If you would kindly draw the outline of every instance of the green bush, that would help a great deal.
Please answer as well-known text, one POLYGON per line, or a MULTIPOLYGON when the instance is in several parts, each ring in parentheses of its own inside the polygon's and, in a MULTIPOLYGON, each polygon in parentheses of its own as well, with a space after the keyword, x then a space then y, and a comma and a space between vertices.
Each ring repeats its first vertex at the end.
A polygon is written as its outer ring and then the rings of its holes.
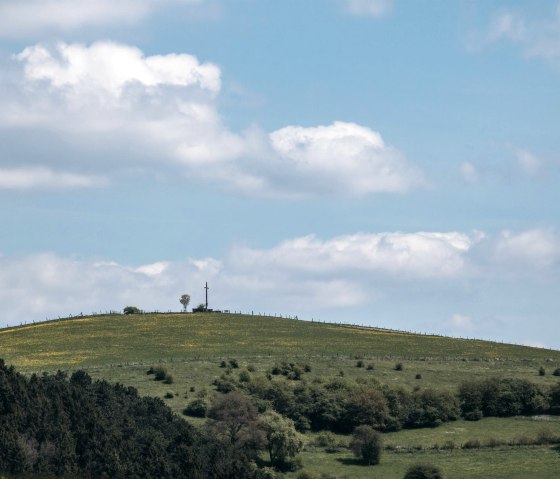
POLYGON ((365 465, 374 465, 379 464, 382 450, 382 440, 381 435, 370 426, 362 425, 364 426, 358 426, 354 431, 349 446, 354 453, 356 457, 360 458, 365 465))
POLYGON ((444 475, 438 467, 432 464, 426 464, 416 464, 409 467, 403 479, 444 479, 444 475))
POLYGON ((402 363, 401 364, 400 362, 396 364, 394 369, 397 371, 403 371, 404 367, 402 363))
POLYGON ((154 368, 153 367, 154 380, 157 381, 162 381, 166 379, 168 373, 166 368, 159 366, 154 368))
POLYGON ((560 368, 556 368, 553 372, 552 374, 555 376, 560 376, 560 368))
POLYGON ((247 383, 251 381, 251 377, 250 373, 246 370, 244 370, 240 372, 239 377, 239 381, 243 383, 247 383))
POLYGON ((544 367, 542 365, 539 369, 539 376, 544 376, 546 375, 546 371, 544 367))
POLYGON ((124 315, 139 314, 142 312, 138 307, 132 306, 126 306, 123 310, 124 315))
POLYGON ((327 453, 334 453, 340 451, 340 444, 336 436, 332 432, 328 431, 323 431, 317 435, 313 443, 317 447, 324 448, 327 453))
POLYGON ((183 415, 194 417, 206 417, 207 412, 208 410, 208 406, 205 400, 201 399, 195 399, 187 405, 183 411, 183 415))

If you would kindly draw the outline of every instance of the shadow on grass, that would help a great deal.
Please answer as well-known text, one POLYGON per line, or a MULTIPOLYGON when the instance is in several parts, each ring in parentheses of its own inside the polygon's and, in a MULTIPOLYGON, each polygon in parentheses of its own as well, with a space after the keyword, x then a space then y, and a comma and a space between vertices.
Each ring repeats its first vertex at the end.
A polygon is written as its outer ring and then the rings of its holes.
POLYGON ((355 458, 337 458, 336 460, 342 464, 347 465, 364 466, 368 466, 362 460, 355 458))

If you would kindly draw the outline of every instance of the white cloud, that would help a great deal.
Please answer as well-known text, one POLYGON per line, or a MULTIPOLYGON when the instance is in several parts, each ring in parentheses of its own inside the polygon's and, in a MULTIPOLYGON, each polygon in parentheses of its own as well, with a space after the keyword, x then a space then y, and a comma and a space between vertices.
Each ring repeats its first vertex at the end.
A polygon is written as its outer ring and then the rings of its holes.
POLYGON ((106 178, 95 176, 90 176, 65 172, 58 172, 42 167, 37 167, 33 168, 22 168, 6 169, 0 168, 0 189, 23 190, 34 189, 51 189, 55 190, 62 189, 87 188, 94 188, 107 186, 109 182, 106 178))
POLYGON ((407 234, 399 233, 358 234, 338 237, 325 241, 309 236, 288 240, 269 250, 240 249, 235 251, 234 260, 237 267, 245 269, 284 270, 323 274, 347 271, 378 273, 405 278, 443 278, 456 276, 462 273, 465 267, 464 256, 479 239, 479 235, 469 235, 455 232, 447 233, 420 232, 407 234))
POLYGON ((106 94, 116 98, 122 97, 124 88, 138 84, 146 88, 168 85, 186 87, 195 86, 212 94, 218 93, 220 89, 220 71, 217 66, 210 64, 200 64, 195 56, 184 54, 157 55, 145 57, 139 49, 111 42, 98 42, 89 47, 79 44, 69 45, 61 42, 57 45, 54 52, 40 45, 27 48, 16 57, 24 66, 25 79, 32 82, 44 80, 52 87, 77 95, 91 94, 106 94))
POLYGON ((382 17, 389 13, 392 9, 394 0, 345 0, 345 8, 349 14, 361 16, 382 17))
POLYGON ((549 15, 538 18, 532 17, 520 10, 504 10, 495 16, 487 30, 484 34, 475 34, 473 37, 478 45, 474 44, 470 47, 480 48, 504 39, 520 46, 524 54, 528 57, 541 58, 557 64, 560 57, 560 1, 553 12, 549 15))
POLYGON ((60 43, 52 48, 42 45, 30 46, 14 57, 21 70, 10 82, 5 77, 0 116, 0 135, 3 128, 12 139, 21 134, 20 144, 11 153, 25 161, 30 134, 38 135, 48 155, 43 155, 45 168, 74 170, 84 161, 90 169, 97 167, 103 176, 140 166, 147 170, 170 175, 183 174, 190 178, 202 179, 245 194, 264 196, 303 196, 333 194, 355 196, 381 192, 404 192, 425 184, 424 176, 396 148, 386 145, 378 132, 353 123, 335 122, 330 125, 306 128, 295 126, 282 128, 269 134, 254 126, 241 134, 230 131, 223 122, 217 106, 221 85, 221 71, 217 65, 201 62, 193 55, 177 54, 146 56, 137 48, 111 42, 99 42, 89 45, 60 43), (94 151, 95 161, 90 160, 94 151))
POLYGON ((289 126, 273 132, 270 136, 272 146, 282 159, 286 163, 308 182, 318 188, 333 189, 346 194, 359 195, 377 192, 403 192, 420 185, 424 182, 421 172, 408 163, 402 153, 385 144, 380 134, 362 126, 352 123, 336 122, 331 125, 308 128, 289 126))
POLYGON ((504 263, 512 268, 531 269, 537 269, 548 268, 556 264, 560 261, 560 235, 551 230, 543 229, 534 229, 516 233, 506 231, 502 232, 496 242, 495 251, 495 260, 504 263))
POLYGON ((0 36, 13 37, 35 36, 46 31, 78 31, 86 27, 109 25, 127 25, 137 23, 156 10, 166 6, 176 4, 180 5, 199 4, 205 0, 56 0, 0 0, 0 36))

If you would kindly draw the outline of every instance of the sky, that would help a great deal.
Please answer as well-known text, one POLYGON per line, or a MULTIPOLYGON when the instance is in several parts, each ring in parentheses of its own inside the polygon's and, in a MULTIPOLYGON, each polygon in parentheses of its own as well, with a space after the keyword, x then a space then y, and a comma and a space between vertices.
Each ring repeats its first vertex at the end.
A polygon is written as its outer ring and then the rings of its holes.
POLYGON ((489 339, 559 349, 560 259, 560 0, 492 0, 119 0, 0 0, 0 326, 136 306, 148 311, 179 311, 181 293, 191 294, 193 307, 204 301, 204 283, 209 282, 210 308, 284 315, 462 337, 489 339))

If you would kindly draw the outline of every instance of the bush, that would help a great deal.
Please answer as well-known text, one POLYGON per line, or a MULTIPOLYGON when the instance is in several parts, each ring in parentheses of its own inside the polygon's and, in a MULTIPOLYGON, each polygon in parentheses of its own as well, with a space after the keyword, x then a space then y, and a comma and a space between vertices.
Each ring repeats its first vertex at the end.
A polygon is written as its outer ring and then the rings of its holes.
POLYGON ((324 431, 319 433, 315 439, 313 445, 324 448, 327 453, 331 453, 338 452, 340 448, 340 444, 337 440, 336 436, 332 432, 328 431, 324 431))
POLYGON ((552 374, 555 376, 560 376, 560 368, 556 368, 553 372, 552 374))
POLYGON ((368 370, 369 371, 374 370, 374 364, 371 363, 367 365, 366 370, 368 370))
POLYGON ((422 374, 418 374, 420 373, 416 374, 415 379, 419 380, 422 379, 422 374))
POLYGON ((239 375, 239 381, 243 383, 247 383, 251 381, 251 377, 250 373, 246 370, 242 371, 241 371, 239 375))
POLYGON ((135 314, 140 314, 141 312, 141 311, 138 307, 132 306, 127 306, 123 309, 123 313, 126 315, 135 314))
POLYGON ((239 365, 237 360, 235 359, 230 359, 229 362, 229 364, 232 369, 236 369, 239 368, 239 365))
POLYGON ((208 410, 208 406, 206 402, 202 399, 195 399, 187 405, 183 412, 184 415, 194 417, 206 417, 207 412, 208 410))
POLYGON ((162 381, 166 384, 173 384, 174 380, 173 376, 170 374, 166 374, 165 379, 162 381))
POLYGON ((311 368, 309 364, 301 364, 289 363, 284 361, 276 364, 270 369, 270 374, 275 375, 282 375, 292 380, 300 380, 305 372, 310 372, 311 368))
POLYGON ((170 392, 167 392, 164 397, 164 398, 169 399, 173 398, 174 396, 174 394, 170 392))
POLYGON ((364 361, 362 360, 358 360, 356 363, 356 367, 361 368, 365 367, 364 366, 364 361))
POLYGON ((542 365, 539 369, 539 376, 544 376, 546 375, 546 371, 544 367, 542 365))
POLYGON ((222 360, 220 363, 220 367, 222 368, 226 368, 227 366, 227 364, 225 360, 222 360))
POLYGON ((394 369, 397 371, 403 371, 404 367, 402 363, 401 364, 400 362, 396 364, 394 369))
POLYGON ((157 381, 162 381, 166 379, 167 375, 167 369, 163 367, 159 366, 154 368, 153 369, 153 374, 155 375, 154 380, 157 381))
POLYGON ((441 471, 438 467, 432 464, 416 464, 409 467, 403 479, 444 479, 443 473, 441 471))
POLYGON ((350 449, 354 452, 355 456, 360 458, 365 465, 372 465, 379 464, 382 450, 382 440, 381 435, 370 426, 362 425, 364 426, 359 426, 355 429, 349 445, 350 449))

